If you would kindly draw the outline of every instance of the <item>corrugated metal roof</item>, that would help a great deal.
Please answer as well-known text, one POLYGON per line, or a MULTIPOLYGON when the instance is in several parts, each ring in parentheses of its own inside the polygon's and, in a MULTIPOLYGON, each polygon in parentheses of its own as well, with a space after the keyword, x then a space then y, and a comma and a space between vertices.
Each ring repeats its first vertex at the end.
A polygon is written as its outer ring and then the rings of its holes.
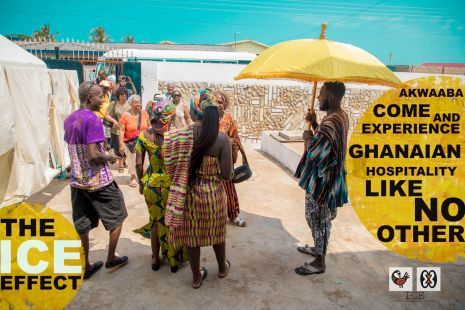
POLYGON ((111 58, 129 58, 152 59, 168 59, 172 60, 176 59, 183 60, 204 60, 239 61, 247 61, 249 62, 256 58, 256 54, 244 52, 228 52, 206 51, 187 51, 175 50, 177 51, 169 50, 151 50, 129 49, 123 49, 119 50, 113 50, 105 53, 102 57, 111 58))
POLYGON ((193 44, 147 44, 137 43, 133 44, 129 43, 111 43, 67 42, 38 42, 16 41, 14 42, 25 49, 48 50, 55 50, 55 47, 59 47, 61 51, 73 50, 90 51, 106 51, 116 49, 132 49, 155 50, 178 50, 201 51, 207 51, 230 52, 234 50, 232 46, 215 45, 193 44))

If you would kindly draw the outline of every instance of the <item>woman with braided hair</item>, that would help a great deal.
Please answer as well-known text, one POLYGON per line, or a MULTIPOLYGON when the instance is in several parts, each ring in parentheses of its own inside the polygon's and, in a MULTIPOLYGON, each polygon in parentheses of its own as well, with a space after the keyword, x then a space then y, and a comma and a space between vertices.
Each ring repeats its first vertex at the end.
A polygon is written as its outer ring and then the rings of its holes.
MULTIPOLYGON (((230 99, 226 93, 222 91, 218 91, 214 93, 219 106, 220 116, 220 121, 219 130, 227 135, 230 140, 232 148, 232 153, 233 165, 237 162, 238 156, 238 151, 241 151, 243 163, 248 162, 238 134, 238 129, 234 120, 229 111, 230 99)), ((246 222, 239 216, 240 212, 238 196, 233 181, 229 180, 230 181, 224 181, 224 185, 228 196, 228 217, 230 221, 235 223, 239 227, 246 227, 246 222)))
POLYGON ((168 131, 172 118, 175 114, 176 109, 174 104, 168 99, 155 103, 152 108, 151 127, 139 134, 136 149, 136 170, 139 181, 139 192, 144 195, 148 207, 149 215, 149 223, 134 231, 141 234, 145 237, 150 237, 152 249, 152 268, 155 272, 160 268, 161 262, 159 255, 160 248, 161 250, 162 258, 166 259, 171 267, 173 273, 177 272, 180 264, 187 259, 187 251, 184 251, 182 247, 176 247, 172 244, 168 242, 168 229, 165 225, 165 208, 171 183, 171 177, 167 174, 164 162, 164 153, 163 149, 164 137, 164 133, 168 131), (149 165, 144 175, 143 173, 143 166, 146 153, 148 155, 149 165))

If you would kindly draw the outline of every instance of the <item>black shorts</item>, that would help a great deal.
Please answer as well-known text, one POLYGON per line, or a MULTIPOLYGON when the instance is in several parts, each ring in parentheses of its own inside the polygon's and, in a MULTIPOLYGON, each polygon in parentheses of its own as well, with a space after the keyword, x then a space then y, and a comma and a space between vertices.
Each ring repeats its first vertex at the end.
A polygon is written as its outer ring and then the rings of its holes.
POLYGON ((123 223, 128 214, 126 209, 123 195, 116 182, 113 181, 112 183, 102 188, 92 191, 71 187, 71 195, 73 216, 73 220, 76 231, 80 234, 84 234, 88 232, 92 229, 98 226, 99 219, 101 220, 106 230, 113 230, 123 223))

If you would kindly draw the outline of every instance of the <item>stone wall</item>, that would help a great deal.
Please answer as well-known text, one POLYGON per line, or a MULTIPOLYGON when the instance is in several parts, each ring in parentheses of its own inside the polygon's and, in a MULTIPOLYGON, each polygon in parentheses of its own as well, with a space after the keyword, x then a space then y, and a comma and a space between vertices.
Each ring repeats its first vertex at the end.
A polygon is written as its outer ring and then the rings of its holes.
MULTIPOLYGON (((308 108, 311 97, 311 85, 302 87, 296 86, 279 86, 235 84, 231 85, 214 83, 207 86, 213 90, 222 90, 229 94, 232 100, 230 110, 239 127, 240 136, 245 139, 256 140, 260 139, 262 131, 301 130, 306 129, 306 123, 303 119, 308 108)), ((343 106, 350 119, 351 130, 370 102, 374 101, 383 91, 379 89, 372 89, 368 88, 348 88, 343 101, 343 106)), ((181 92, 184 99, 188 102, 195 90, 202 87, 203 83, 189 82, 175 82, 175 87, 181 92)), ((326 113, 318 111, 318 100, 314 101, 319 121, 326 113)), ((160 81, 157 89, 166 89, 166 82, 160 81)))

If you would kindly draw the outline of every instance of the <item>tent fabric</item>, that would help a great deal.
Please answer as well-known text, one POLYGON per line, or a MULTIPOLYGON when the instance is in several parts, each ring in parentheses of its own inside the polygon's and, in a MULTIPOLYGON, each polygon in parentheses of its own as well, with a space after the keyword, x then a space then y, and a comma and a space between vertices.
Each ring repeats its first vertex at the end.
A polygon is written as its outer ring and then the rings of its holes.
POLYGON ((16 139, 14 123, 14 113, 9 90, 4 71, 2 66, 0 66, 0 111, 3 111, 0 114, 0 169, 0 202, 3 201, 6 194, 9 180, 12 169, 14 154, 14 150, 16 143, 16 139))
POLYGON ((71 104, 71 111, 74 111, 78 109, 80 105, 79 94, 78 96, 79 80, 76 71, 67 70, 63 70, 66 74, 68 82, 68 89, 67 89, 70 96, 70 100, 69 104, 71 104))
POLYGON ((79 103, 78 92, 78 77, 75 71, 47 69, 45 63, 4 37, 0 35, 0 112, 0 172, 0 207, 19 202, 46 187, 58 173, 65 170, 71 164, 64 140, 63 122, 67 115, 77 109, 79 103))
POLYGON ((46 69, 46 64, 42 60, 23 49, 23 48, 12 42, 5 37, 0 34, 0 65, 5 66, 25 66, 30 68, 34 67, 46 69))
POLYGON ((1 155, 7 152, 15 146, 16 142, 14 124, 14 114, 13 107, 11 104, 11 100, 10 93, 6 79, 6 75, 5 74, 2 66, 0 66, 0 127, 0 155, 1 155))
MULTIPOLYGON (((78 89, 77 74, 73 71, 8 66, 1 69, 0 74, 4 79, 0 79, 0 91, 2 86, 7 88, 0 97, 0 103, 12 109, 13 113, 13 120, 9 124, 14 123, 9 132, 12 139, 6 141, 0 140, 0 150, 9 150, 0 156, 0 164, 2 171, 10 171, 9 176, 5 173, 0 175, 0 206, 6 206, 23 200, 46 187, 56 175, 67 168, 70 163, 67 147, 64 141, 63 123, 65 118, 77 108, 78 89), (8 95, 8 100, 1 100, 8 95)), ((3 122, 0 126, 8 128, 3 122)))
POLYGON ((67 149, 67 145, 64 141, 64 128, 63 126, 65 118, 78 107, 74 99, 70 94, 69 89, 74 90, 74 85, 69 85, 69 81, 74 80, 67 75, 72 71, 57 70, 51 70, 50 75, 52 86, 52 94, 50 100, 49 110, 50 130, 51 153, 52 159, 52 167, 61 171, 71 164, 67 149))
POLYGON ((51 180, 50 175, 54 175, 50 172, 49 157, 50 142, 49 133, 49 103, 52 90, 48 69, 17 67, 5 67, 5 72, 7 79, 15 114, 15 127, 17 138, 13 167, 13 172, 10 177, 10 185, 8 189, 6 199, 12 199, 14 202, 21 201, 22 197, 31 195, 48 185, 51 180))

